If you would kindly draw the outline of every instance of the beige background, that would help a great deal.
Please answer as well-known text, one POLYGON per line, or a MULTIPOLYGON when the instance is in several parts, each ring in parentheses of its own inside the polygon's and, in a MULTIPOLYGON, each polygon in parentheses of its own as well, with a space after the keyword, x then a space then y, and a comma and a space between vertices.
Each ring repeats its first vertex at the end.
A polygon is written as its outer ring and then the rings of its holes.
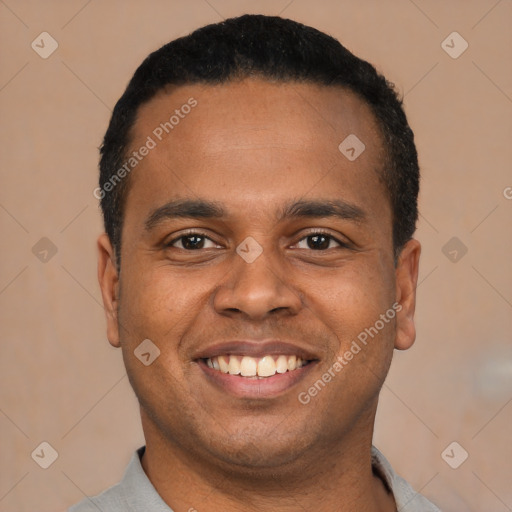
POLYGON ((417 321, 419 336, 411 351, 397 353, 382 396, 374 441, 400 473, 446 512, 474 511, 497 512, 512 510, 512 343, 512 249, 512 186, 512 4, 511 0, 263 1, 220 0, 166 1, 76 0, 62 1, 0 0, 0 88, 2 144, 1 158, 0 217, 2 244, 0 279, 1 368, 0 429, 1 441, 0 512, 57 511, 118 481, 133 450, 143 443, 136 401, 127 381, 119 352, 108 345, 96 276, 95 240, 102 227, 97 202, 92 193, 97 181, 97 151, 112 109, 135 68, 150 51, 198 26, 247 12, 280 14, 329 32, 358 55, 377 65, 404 93, 406 110, 416 134, 422 169, 421 218, 417 237, 423 242, 417 321), (58 459, 45 471, 35 463, 30 454, 44 440, 58 451, 58 459), (42 59, 31 47, 31 42, 45 30, 60 44, 48 59, 42 59), (455 440, 470 454, 458 469, 451 469, 440 454, 455 440), (460 58, 452 59, 440 45, 455 30, 470 44, 460 58), (45 263, 31 249, 44 236, 51 240, 58 252, 45 263), (469 251, 454 263, 441 250, 455 236, 469 251))

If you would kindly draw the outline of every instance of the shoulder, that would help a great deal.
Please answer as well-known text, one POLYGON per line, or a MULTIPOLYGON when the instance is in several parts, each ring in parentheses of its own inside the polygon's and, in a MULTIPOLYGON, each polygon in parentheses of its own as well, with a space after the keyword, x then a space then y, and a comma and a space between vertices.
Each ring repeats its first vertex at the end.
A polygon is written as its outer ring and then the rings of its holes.
POLYGON ((377 448, 372 445, 372 466, 385 482, 393 493, 398 510, 402 512, 441 512, 439 508, 413 489, 409 483, 395 472, 389 462, 377 448))
POLYGON ((129 510, 133 512, 172 512, 172 509, 167 506, 158 494, 145 473, 141 463, 141 458, 144 452, 145 447, 142 447, 134 453, 130 462, 121 481, 117 484, 95 497, 87 497, 83 500, 69 509, 68 512, 97 512, 101 511, 116 512, 125 512, 129 510))
POLYGON ((110 512, 123 512, 126 510, 121 486, 117 484, 106 490, 99 495, 94 497, 87 497, 75 505, 69 508, 68 512, 98 512, 98 510, 107 510, 110 512))
POLYGON ((133 454, 131 459, 120 482, 102 492, 101 494, 93 497, 86 497, 81 501, 68 509, 68 512, 96 512, 106 510, 110 512, 124 512, 128 509, 127 504, 130 492, 138 493, 141 483, 145 477, 140 461, 140 457, 144 451, 144 446, 133 454))

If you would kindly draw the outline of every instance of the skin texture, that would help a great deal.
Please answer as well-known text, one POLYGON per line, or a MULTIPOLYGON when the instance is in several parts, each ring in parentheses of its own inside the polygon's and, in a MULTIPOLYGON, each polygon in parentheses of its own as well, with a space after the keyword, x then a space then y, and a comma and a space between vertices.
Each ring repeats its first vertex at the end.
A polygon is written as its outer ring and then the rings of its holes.
POLYGON ((415 239, 406 244, 395 267, 392 242, 392 216, 388 195, 378 175, 384 156, 380 133, 369 107, 349 91, 307 84, 273 84, 255 78, 218 86, 190 85, 160 93, 141 108, 132 134, 132 148, 139 148, 159 124, 193 97, 198 105, 141 161, 131 175, 122 236, 120 275, 116 270, 113 249, 105 233, 98 239, 99 261, 98 271, 107 317, 108 339, 113 346, 121 347, 129 378, 141 405, 141 417, 147 445, 142 465, 161 497, 177 512, 242 511, 394 511, 394 499, 371 469, 370 449, 379 391, 388 371, 394 349, 408 349, 416 338, 413 320, 420 246, 415 239), (317 360, 302 380, 275 396, 256 398, 237 397, 211 382, 195 358, 200 351, 221 341, 283 339, 314 354, 317 360), (357 335, 375 323, 397 301, 403 308, 306 406, 298 401, 298 393, 306 391, 346 352, 357 335), (284 204, 300 200, 344 201, 360 209, 364 216, 358 220, 327 217, 278 219, 284 204), (174 199, 211 200, 223 206, 227 215, 217 218, 166 218, 147 231, 145 223, 154 210, 174 199), (352 163, 337 148, 350 133, 365 143, 365 151, 352 163), (151 339, 161 354, 150 366, 144 366, 133 354, 143 339, 151 339), (235 250, 250 235, 264 250, 256 260, 248 264, 235 250), (205 237, 198 249, 184 249, 186 229, 198 230, 205 237), (329 236, 320 250, 310 239, 320 230, 329 236))

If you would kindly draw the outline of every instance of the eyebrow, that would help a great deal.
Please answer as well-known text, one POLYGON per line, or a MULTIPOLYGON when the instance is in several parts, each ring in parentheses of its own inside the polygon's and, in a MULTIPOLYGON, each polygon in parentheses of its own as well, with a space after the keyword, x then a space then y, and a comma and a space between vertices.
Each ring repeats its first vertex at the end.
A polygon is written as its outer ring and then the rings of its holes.
POLYGON ((341 199, 339 200, 303 200, 292 202, 284 206, 278 216, 279 221, 291 218, 318 218, 327 217, 338 218, 342 220, 351 220, 359 223, 366 219, 366 213, 358 206, 341 199))
MULTIPOLYGON (((282 207, 277 214, 277 222, 293 218, 335 218, 353 221, 359 223, 366 219, 366 214, 360 207, 344 200, 304 200, 292 201, 282 207)), ((170 201, 164 205, 153 210, 145 222, 145 230, 150 231, 164 221, 176 218, 206 219, 227 217, 227 213, 221 203, 202 199, 193 200, 185 199, 178 199, 170 201)))
POLYGON ((221 204, 216 202, 204 200, 191 200, 180 199, 173 200, 156 209, 150 214, 145 222, 145 228, 148 232, 165 220, 176 218, 191 218, 200 219, 217 218, 225 216, 225 211, 221 204))

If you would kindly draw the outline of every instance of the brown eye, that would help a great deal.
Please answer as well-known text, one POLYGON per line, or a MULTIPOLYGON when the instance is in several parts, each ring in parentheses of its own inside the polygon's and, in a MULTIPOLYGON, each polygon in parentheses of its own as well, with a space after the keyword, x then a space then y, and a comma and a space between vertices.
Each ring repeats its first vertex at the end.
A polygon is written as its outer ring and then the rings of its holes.
POLYGON ((346 245, 340 242, 330 235, 323 233, 314 233, 307 236, 300 240, 297 246, 302 249, 308 249, 320 251, 329 249, 335 247, 330 244, 333 242, 339 246, 345 247, 346 245), (304 241, 306 241, 306 246, 304 246, 304 241), (303 243, 303 246, 299 245, 303 243))
POLYGON ((211 239, 200 233, 189 233, 189 234, 181 236, 170 241, 166 246, 190 251, 202 249, 207 248, 212 248, 219 247, 211 239), (208 242, 210 245, 208 246, 208 242))
POLYGON ((308 241, 308 243, 309 248, 316 250, 317 249, 328 249, 330 244, 330 237, 328 237, 324 235, 314 235, 307 237, 308 241))

